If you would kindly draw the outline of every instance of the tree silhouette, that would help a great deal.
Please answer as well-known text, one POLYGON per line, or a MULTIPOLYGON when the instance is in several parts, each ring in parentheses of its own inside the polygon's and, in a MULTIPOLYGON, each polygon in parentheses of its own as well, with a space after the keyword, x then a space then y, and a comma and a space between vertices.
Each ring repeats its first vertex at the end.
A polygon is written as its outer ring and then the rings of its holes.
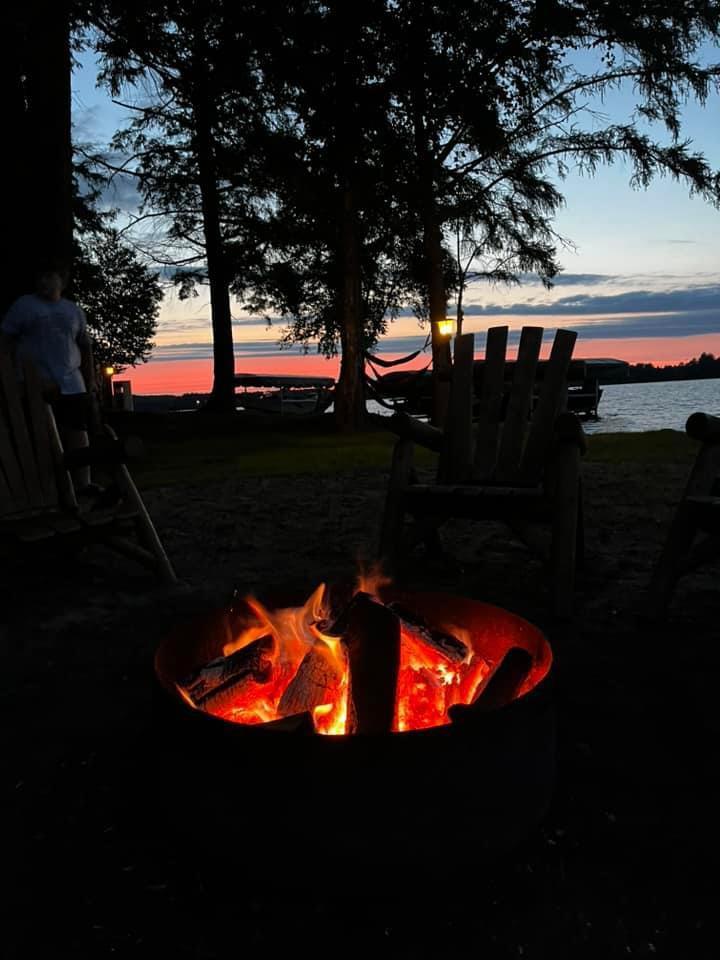
POLYGON ((13 1, 3 15, 4 36, 6 49, 2 58, 2 88, 5 94, 6 124, 10 137, 5 150, 6 191, 4 197, 3 263, 8 281, 4 286, 0 313, 18 296, 33 289, 33 273, 38 267, 51 266, 64 270, 71 268, 72 240, 71 53, 70 43, 71 3, 61 0, 50 5, 37 0, 13 1))
MULTIPOLYGON (((548 279, 552 277, 554 234, 551 219, 564 198, 556 185, 573 165, 588 174, 622 156, 632 167, 631 185, 645 187, 655 175, 666 174, 685 181, 690 189, 717 203, 720 193, 718 174, 679 137, 681 106, 690 95, 704 101, 710 88, 718 83, 718 68, 698 66, 697 53, 703 40, 717 38, 720 7, 697 0, 685 4, 622 2, 548 0, 542 3, 495 2, 443 5, 411 0, 392 3, 396 31, 395 120, 415 149, 407 158, 408 177, 397 184, 422 215, 430 321, 444 318, 449 294, 444 263, 452 230, 459 224, 462 240, 502 260, 517 249, 516 270, 523 264, 548 279), (632 92, 636 111, 627 124, 609 123, 592 109, 592 98, 623 85, 632 92), (649 122, 659 124, 668 133, 668 143, 651 136, 642 127, 649 122)), ((435 417, 442 420, 448 359, 446 344, 434 335, 435 417)))
MULTIPOLYGON (((109 10, 98 23, 102 32, 98 48, 105 58, 105 78, 117 95, 125 83, 142 81, 151 94, 144 103, 133 103, 135 118, 128 129, 115 136, 115 148, 131 153, 123 171, 135 176, 144 201, 139 220, 160 217, 167 227, 159 248, 154 235, 150 251, 156 261, 179 267, 177 278, 184 296, 192 292, 194 282, 207 282, 210 292, 213 345, 213 385, 207 409, 226 411, 234 410, 234 356, 230 284, 242 272, 243 258, 255 256, 256 238, 252 231, 255 214, 257 178, 251 190, 248 170, 254 163, 252 146, 258 126, 262 126, 262 90, 254 73, 256 60, 254 31, 234 29, 226 14, 229 7, 218 0, 204 0, 200 3, 169 3, 155 7, 138 18, 135 11, 109 10)), ((251 24, 262 11, 258 4, 247 2, 233 6, 233 14, 251 24)))

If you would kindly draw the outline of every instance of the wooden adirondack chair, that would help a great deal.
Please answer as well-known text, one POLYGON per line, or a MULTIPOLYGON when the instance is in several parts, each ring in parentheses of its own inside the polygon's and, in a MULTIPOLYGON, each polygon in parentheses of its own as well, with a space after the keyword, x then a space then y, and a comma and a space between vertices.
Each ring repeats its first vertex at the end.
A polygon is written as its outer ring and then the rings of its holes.
POLYGON ((415 541, 436 542, 438 524, 451 517, 505 521, 524 541, 537 545, 537 525, 549 527, 556 614, 567 617, 571 612, 575 570, 582 551, 582 513, 579 457, 584 450, 584 435, 578 418, 564 410, 566 395, 566 376, 577 334, 571 331, 558 330, 533 409, 536 370, 543 332, 542 328, 524 327, 509 395, 503 398, 507 326, 489 329, 480 396, 474 416, 473 363, 474 336, 470 334, 456 337, 447 423, 443 431, 399 413, 389 419, 389 427, 402 436, 395 447, 381 531, 380 556, 392 570, 408 532, 405 516, 413 516, 415 541), (413 463, 414 442, 440 453, 437 480, 434 484, 417 484, 413 463))
POLYGON ((646 600, 646 613, 655 620, 663 614, 671 598, 678 579, 683 575, 720 556, 720 418, 697 412, 690 416, 686 424, 687 435, 700 442, 701 446, 692 469, 683 495, 676 509, 664 547, 654 570, 646 600))
POLYGON ((24 383, 18 383, 10 356, 0 353, 0 556, 15 558, 18 552, 54 545, 99 542, 152 568, 166 582, 173 582, 176 577, 140 495, 122 459, 123 448, 110 428, 106 427, 108 443, 100 445, 99 451, 88 447, 93 463, 103 462, 119 492, 119 501, 110 508, 81 510, 77 500, 68 468, 69 463, 79 464, 78 455, 65 454, 51 407, 45 402, 37 373, 29 363, 24 364, 24 383))

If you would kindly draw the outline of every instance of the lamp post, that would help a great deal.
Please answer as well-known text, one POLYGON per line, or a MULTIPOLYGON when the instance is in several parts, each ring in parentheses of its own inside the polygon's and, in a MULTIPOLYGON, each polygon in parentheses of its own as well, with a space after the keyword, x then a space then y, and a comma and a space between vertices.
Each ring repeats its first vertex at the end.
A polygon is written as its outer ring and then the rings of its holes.
POLYGON ((431 321, 434 366, 433 375, 433 424, 442 428, 446 417, 449 396, 452 362, 450 342, 457 328, 456 319, 445 316, 431 321))
POLYGON ((456 334, 457 327, 457 323, 455 318, 447 317, 446 318, 435 322, 435 326, 438 334, 438 336, 449 339, 456 334))

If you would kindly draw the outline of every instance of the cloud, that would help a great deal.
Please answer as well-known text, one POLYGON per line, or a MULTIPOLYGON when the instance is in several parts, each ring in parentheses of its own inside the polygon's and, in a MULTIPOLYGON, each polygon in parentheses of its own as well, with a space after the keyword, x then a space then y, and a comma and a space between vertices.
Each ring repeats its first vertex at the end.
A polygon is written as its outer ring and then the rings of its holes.
MULTIPOLYGON (((606 284, 617 281, 619 278, 614 275, 583 273, 563 273, 557 275, 552 281, 554 286, 570 286, 581 285, 588 286, 606 284)), ((521 276, 521 285, 528 285, 541 286, 540 282, 534 274, 525 274, 521 276)))
MULTIPOLYGON (((483 350, 484 332, 489 326, 510 325, 509 343, 517 344, 522 323, 542 325, 546 330, 546 344, 557 326, 577 330, 583 340, 676 338, 720 334, 720 287, 715 274, 697 273, 688 275, 650 274, 629 276, 583 273, 561 275, 559 295, 553 300, 552 291, 539 293, 537 284, 527 287, 526 299, 522 299, 523 287, 511 289, 506 301, 487 304, 467 303, 465 309, 465 330, 476 332, 476 349, 483 350)), ((157 346, 152 359, 176 359, 207 358, 211 356, 209 306, 205 297, 172 306, 180 315, 167 317, 161 322, 160 339, 174 342, 157 346), (182 309, 195 311, 183 316, 182 309)), ((233 320, 238 361, 243 357, 302 356, 302 348, 280 348, 279 341, 285 323, 281 317, 273 317, 273 327, 269 335, 264 317, 241 316, 233 320)), ((429 328, 418 325, 410 310, 401 312, 397 324, 389 324, 388 335, 378 344, 377 353, 405 355, 424 346, 429 328)), ((308 352, 314 355, 317 346, 312 343, 308 352)))
POLYGON ((118 210, 122 213, 131 213, 136 214, 141 204, 141 197, 137 189, 135 178, 121 174, 115 174, 109 184, 103 189, 100 200, 101 205, 118 210))
MULTIPOLYGON (((251 340, 235 343, 235 356, 237 360, 246 357, 261 358, 282 356, 302 356, 306 354, 317 354, 317 347, 312 345, 306 350, 298 346, 281 348, 279 344, 274 341, 262 340, 251 340)), ((152 354, 152 361, 171 361, 197 359, 207 359, 212 357, 212 344, 208 342, 196 342, 194 343, 164 344, 155 347, 152 354)))
POLYGON ((587 321, 581 321, 572 325, 584 338, 601 339, 613 338, 624 339, 630 338, 683 337, 695 335, 720 333, 720 310, 697 310, 656 315, 595 319, 587 321))
MULTIPOLYGON (((720 333, 720 311, 675 312, 659 315, 612 317, 585 319, 581 318, 569 325, 563 321, 563 327, 576 330, 582 340, 678 338, 720 333)), ((235 355, 238 362, 244 358, 267 358, 287 356, 317 355, 317 346, 311 343, 306 351, 301 346, 281 347, 277 341, 265 340, 242 340, 235 344, 235 355)), ((153 351, 152 361, 171 361, 212 358, 212 345, 209 341, 157 345, 153 351)), ((388 336, 383 338, 373 352, 383 355, 392 354, 403 355, 423 348, 428 334, 421 332, 416 335, 388 336)), ((558 326, 551 321, 545 327, 545 344, 550 343, 558 326)), ((517 328, 509 330, 508 341, 513 346, 519 342, 521 330, 517 328)), ((484 330, 476 330, 476 350, 484 347, 484 330)), ((430 359, 429 348, 425 354, 430 359)), ((487 326, 498 325, 496 321, 487 326)))
MULTIPOLYGON (((716 314, 698 314, 670 314, 663 316, 595 319, 591 321, 580 321, 570 324, 563 323, 563 328, 575 330, 582 340, 680 338, 697 335, 720 334, 720 316, 716 314)), ((390 337, 382 339, 373 352, 381 354, 404 354, 422 348, 425 342, 425 336, 390 337)), ((485 330, 470 330, 466 328, 466 332, 475 332, 476 349, 483 349, 485 341, 485 330)), ((516 328, 508 331, 508 344, 518 345, 522 329, 516 328)), ((550 343, 557 327, 555 323, 548 323, 545 327, 544 343, 550 343)), ((491 322, 488 326, 500 325, 491 322)))
POLYGON ((720 312, 720 284, 706 285, 666 291, 637 290, 608 295, 596 295, 589 293, 580 293, 541 303, 532 303, 521 301, 509 304, 492 303, 484 305, 478 304, 469 304, 464 311, 466 316, 498 316, 509 315, 554 316, 589 314, 625 314, 655 312, 702 311, 714 310, 720 312))

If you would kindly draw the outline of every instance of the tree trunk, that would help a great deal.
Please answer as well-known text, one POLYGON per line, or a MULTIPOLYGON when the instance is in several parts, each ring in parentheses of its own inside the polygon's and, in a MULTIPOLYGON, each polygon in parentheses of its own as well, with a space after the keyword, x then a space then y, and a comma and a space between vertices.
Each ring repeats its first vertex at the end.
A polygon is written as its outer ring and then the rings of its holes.
POLYGON ((212 100, 204 79, 205 64, 200 53, 194 107, 196 130, 193 140, 198 168, 207 269, 210 292, 213 345, 213 386, 205 408, 210 411, 227 413, 235 411, 234 373, 235 367, 230 292, 221 227, 216 165, 213 143, 212 100))
POLYGON ((366 419, 363 344, 363 327, 361 309, 361 280, 357 220, 352 189, 347 184, 343 196, 339 245, 339 261, 341 265, 341 346, 342 352, 340 373, 335 395, 335 411, 336 423, 340 429, 349 431, 361 429, 366 419))
POLYGON ((9 136, 12 131, 13 148, 4 152, 4 165, 7 188, 3 198, 3 216, 5 228, 2 232, 2 261, 4 266, 5 282, 0 293, 0 315, 4 314, 9 305, 20 295, 29 291, 30 278, 23 275, 28 270, 27 225, 28 214, 25 179, 28 150, 24 76, 27 70, 25 58, 27 29, 19 10, 13 9, 7 17, 4 55, 0 59, 0 74, 4 96, 4 124, 9 136))
POLYGON ((451 362, 450 337, 439 333, 438 324, 446 319, 447 311, 447 297, 443 267, 442 235, 436 212, 436 207, 432 193, 432 180, 430 180, 429 189, 425 199, 425 207, 423 211, 424 231, 424 240, 427 268, 429 311, 431 325, 433 406, 432 424, 440 427, 444 425, 447 414, 450 388, 451 362))
POLYGON ((6 16, 7 37, 2 69, 6 126, 13 143, 5 152, 7 193, 4 198, 4 265, 6 278, 0 306, 4 310, 16 297, 33 289, 35 271, 46 267, 69 272, 71 266, 73 229, 71 112, 71 64, 69 40, 69 13, 66 1, 48 4, 33 0, 23 6, 16 4, 6 16))
POLYGON ((355 167, 357 159, 358 134, 355 125, 359 65, 355 48, 358 33, 359 7, 334 0, 329 6, 338 60, 338 71, 335 91, 336 125, 331 149, 336 161, 340 188, 338 217, 337 276, 342 352, 339 378, 335 395, 335 417, 337 426, 345 432, 361 429, 366 419, 363 348, 364 344, 361 287, 360 237, 355 179, 355 167))
POLYGON ((433 405, 432 424, 442 427, 446 419, 449 394, 451 363, 450 340, 438 332, 438 323, 445 320, 447 311, 447 295, 443 267, 442 229, 437 209, 431 152, 425 123, 424 110, 425 98, 424 81, 421 76, 414 89, 413 113, 414 135, 420 182, 420 197, 428 291, 429 317, 431 325, 433 405))

